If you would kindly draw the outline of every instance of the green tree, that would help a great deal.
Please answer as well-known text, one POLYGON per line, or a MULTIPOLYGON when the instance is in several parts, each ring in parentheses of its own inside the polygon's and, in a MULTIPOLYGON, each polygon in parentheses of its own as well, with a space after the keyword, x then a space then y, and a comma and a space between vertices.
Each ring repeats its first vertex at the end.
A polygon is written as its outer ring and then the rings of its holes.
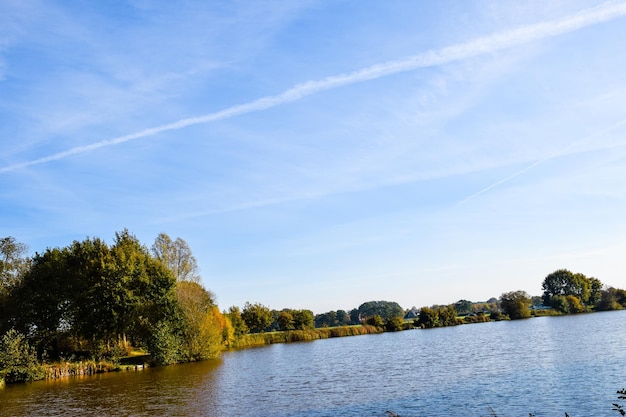
POLYGON ((361 317, 370 317, 374 315, 378 315, 384 320, 394 317, 404 317, 404 311, 400 305, 396 302, 382 301, 370 301, 364 303, 359 306, 358 310, 361 317))
POLYGON ((259 303, 252 304, 247 301, 241 313, 242 318, 249 330, 253 333, 258 333, 264 331, 273 323, 274 319, 271 310, 267 307, 259 303))
POLYGON ((336 319, 337 325, 342 326, 349 324, 350 320, 350 317, 348 313, 344 310, 337 310, 336 313, 336 319))
POLYGON ((290 310, 285 309, 279 312, 277 320, 280 331, 286 331, 295 329, 294 322, 294 317, 290 310))
POLYGON ((431 328, 440 327, 439 314, 439 310, 427 307, 421 307, 417 321, 417 326, 424 328, 431 328))
POLYGON ((180 238, 173 241, 166 233, 160 233, 157 237, 152 247, 152 252, 155 257, 166 265, 169 270, 173 273, 177 281, 186 281, 199 282, 200 279, 198 271, 197 261, 186 241, 180 238))
POLYGON ((338 322, 337 317, 337 312, 333 311, 330 311, 325 313, 319 314, 315 316, 315 327, 332 327, 337 326, 338 322))
POLYGON ((453 304, 454 309, 456 310, 457 314, 467 314, 472 312, 473 310, 474 304, 470 301, 462 299, 453 304))
POLYGON ((459 324, 457 320, 457 315, 456 311, 452 305, 449 305, 444 307, 440 307, 438 312, 440 324, 442 326, 453 326, 459 324))
POLYGON ((389 332, 392 332, 399 331, 403 330, 403 319, 399 317, 394 317, 387 319, 385 323, 385 330, 389 332))
POLYGON ((4 381, 8 383, 30 381, 43 378, 43 370, 41 366, 38 362, 36 353, 34 349, 30 347, 26 338, 23 334, 12 328, 0 338, 0 382, 4 381))
POLYGON ((235 306, 231 306, 226 314, 228 317, 233 327, 234 333, 234 337, 237 339, 241 337, 249 332, 249 330, 242 317, 239 307, 235 306))
POLYGON ((225 323, 214 302, 214 297, 211 293, 198 283, 189 281, 181 281, 177 283, 176 290, 178 305, 182 311, 184 325, 182 329, 182 354, 185 361, 197 361, 217 356, 222 348, 223 334, 225 323))
POLYGON ((361 323, 361 318, 360 313, 358 309, 355 308, 351 310, 349 314, 350 320, 350 324, 356 325, 361 323))
POLYGON ((569 312, 572 313, 581 313, 587 311, 586 307, 581 303, 581 298, 573 295, 567 295, 566 299, 569 305, 569 312))
POLYGON ((29 268, 30 260, 26 257, 27 247, 25 244, 19 242, 13 237, 0 238, 0 294, 16 286, 29 268))
POLYGON ((76 241, 66 248, 55 248, 34 256, 31 267, 23 279, 17 293, 20 300, 20 313, 16 320, 19 329, 30 335, 41 353, 44 349, 53 357, 61 354, 61 344, 66 349, 90 349, 94 352, 104 345, 106 352, 113 347, 126 346, 126 335, 131 334, 140 342, 148 339, 156 324, 165 318, 176 317, 175 279, 162 263, 151 257, 148 250, 138 242, 127 230, 117 233, 113 246, 109 247, 99 239, 86 239, 82 242, 76 241))
MULTIPOLYGON (((589 278, 580 273, 573 273, 565 269, 560 269, 548 275, 544 280, 542 284, 544 304, 556 308, 552 298, 559 296, 576 296, 582 304, 592 306, 599 302, 601 295, 602 283, 597 278, 589 278)), ((562 304, 561 299, 556 303, 562 304)))
POLYGON ((301 310, 293 310, 292 314, 294 322, 294 327, 297 329, 302 330, 314 328, 314 313, 310 310, 303 309, 301 310))
POLYGON ((23 278, 30 267, 30 259, 26 257, 27 246, 18 242, 12 237, 0 238, 0 334, 1 334, 16 326, 16 319, 18 315, 19 299, 15 293, 21 284, 23 278))
POLYGON ((380 328, 384 327, 385 323, 383 319, 380 315, 376 314, 373 315, 368 317, 365 322, 368 325, 380 328))
POLYGON ((531 316, 530 312, 531 298, 525 291, 515 291, 511 292, 503 293, 500 298, 500 304, 503 311, 512 319, 518 319, 527 318, 531 316))
POLYGON ((566 269, 559 269, 546 276, 542 284, 543 294, 543 300, 545 305, 552 305, 552 297, 560 295, 568 295, 568 288, 570 288, 573 277, 573 273, 566 269))

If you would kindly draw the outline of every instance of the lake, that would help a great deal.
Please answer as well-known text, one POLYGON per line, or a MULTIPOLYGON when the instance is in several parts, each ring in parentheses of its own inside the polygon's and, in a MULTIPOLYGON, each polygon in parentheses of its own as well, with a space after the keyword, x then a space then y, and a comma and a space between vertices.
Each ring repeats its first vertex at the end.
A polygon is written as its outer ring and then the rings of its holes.
POLYGON ((585 416, 620 416, 611 406, 617 401, 616 390, 626 387, 626 311, 556 317, 547 317, 516 321, 474 324, 445 328, 347 337, 226 352, 217 360, 158 368, 9 386, 0 391, 0 415, 5 416, 277 416, 319 417, 324 416, 388 416, 387 409, 403 417, 432 416, 530 416, 585 416))

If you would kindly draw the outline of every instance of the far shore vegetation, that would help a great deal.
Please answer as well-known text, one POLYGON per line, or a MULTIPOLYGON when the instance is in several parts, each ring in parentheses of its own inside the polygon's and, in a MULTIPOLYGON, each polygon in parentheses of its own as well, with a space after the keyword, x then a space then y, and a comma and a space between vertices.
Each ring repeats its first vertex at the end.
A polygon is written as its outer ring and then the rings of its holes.
POLYGON ((150 248, 141 244, 135 236, 126 230, 116 233, 112 246, 97 238, 87 238, 62 248, 50 248, 31 257, 26 256, 27 248, 13 237, 0 238, 0 386, 10 383, 123 370, 137 370, 149 365, 164 365, 215 358, 223 350, 264 345, 415 329, 424 329, 473 323, 622 309, 626 307, 626 291, 605 286, 599 279, 561 269, 548 274, 542 282, 542 296, 531 296, 523 291, 511 291, 483 302, 461 301, 448 305, 436 305, 405 309, 392 301, 368 301, 350 310, 337 310, 315 315, 310 309, 291 309, 273 310, 259 303, 246 303, 243 307, 233 306, 224 311, 219 310, 213 293, 201 285, 196 260, 186 242, 179 238, 172 240, 167 234, 161 233, 150 248))

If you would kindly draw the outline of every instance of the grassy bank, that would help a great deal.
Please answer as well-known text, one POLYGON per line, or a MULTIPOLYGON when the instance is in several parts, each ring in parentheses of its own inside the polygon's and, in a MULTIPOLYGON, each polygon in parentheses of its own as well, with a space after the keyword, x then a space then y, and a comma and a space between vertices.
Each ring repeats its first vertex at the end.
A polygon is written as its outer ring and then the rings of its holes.
POLYGON ((303 330, 296 330, 280 332, 275 332, 248 334, 243 336, 234 342, 231 347, 236 349, 251 347, 260 346, 278 343, 286 343, 306 341, 311 341, 321 339, 326 339, 336 337, 340 337, 382 333, 384 329, 368 325, 355 325, 353 326, 346 326, 327 328, 319 328, 303 330))

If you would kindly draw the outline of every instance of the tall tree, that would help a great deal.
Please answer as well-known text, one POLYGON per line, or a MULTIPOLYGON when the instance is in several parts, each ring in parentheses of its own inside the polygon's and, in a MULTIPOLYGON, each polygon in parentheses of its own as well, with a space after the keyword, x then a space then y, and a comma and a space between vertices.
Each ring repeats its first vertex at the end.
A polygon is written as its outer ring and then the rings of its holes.
POLYGON ((173 273, 177 281, 184 281, 199 282, 200 278, 196 259, 193 255, 191 250, 187 242, 180 238, 173 241, 166 233, 160 233, 157 237, 152 247, 153 255, 167 266, 173 273))
POLYGON ((404 317, 404 311, 400 305, 396 302, 382 301, 370 301, 364 303, 359 306, 358 310, 362 318, 363 317, 370 317, 374 315, 378 315, 384 320, 394 317, 404 317))
POLYGON ((525 291, 515 291, 511 292, 503 293, 500 298, 500 304, 504 312, 512 319, 519 319, 531 317, 530 311, 530 307, 532 303, 531 298, 525 291))
POLYGON ((599 302, 601 295, 602 283, 597 278, 589 278, 580 273, 573 273, 565 269, 560 269, 546 276, 542 284, 544 304, 553 306, 562 304, 564 300, 560 299, 553 303, 555 297, 561 296, 565 297, 570 296, 578 297, 580 304, 592 306, 599 302))
POLYGON ((294 310, 290 313, 292 313, 294 324, 294 328, 302 330, 309 329, 314 327, 314 313, 310 310, 302 309, 304 310, 294 310))
POLYGON ((234 338, 239 338, 249 332, 249 330, 241 315, 241 311, 238 306, 231 306, 226 314, 230 321, 232 325, 234 333, 234 338))
POLYGON ((182 310, 184 319, 182 353, 185 360, 190 361, 201 360, 216 356, 222 346, 222 335, 225 325, 225 321, 215 305, 213 294, 197 283, 188 281, 182 281, 177 284, 176 291, 179 306, 182 310))
POLYGON ((29 266, 29 260, 26 256, 27 248, 25 244, 18 242, 14 237, 8 237, 0 238, 0 292, 9 290, 10 288, 15 287, 26 272, 29 266))
POLYGON ((247 301, 241 313, 241 316, 249 330, 253 333, 258 333, 266 330, 271 325, 274 320, 271 310, 267 307, 259 303, 252 304, 247 301))
POLYGON ((30 266, 30 259, 26 257, 27 247, 26 245, 16 241, 13 237, 0 238, 0 334, 1 334, 16 326, 17 310, 19 306, 18 297, 15 296, 15 292, 21 283, 24 276, 30 266))

